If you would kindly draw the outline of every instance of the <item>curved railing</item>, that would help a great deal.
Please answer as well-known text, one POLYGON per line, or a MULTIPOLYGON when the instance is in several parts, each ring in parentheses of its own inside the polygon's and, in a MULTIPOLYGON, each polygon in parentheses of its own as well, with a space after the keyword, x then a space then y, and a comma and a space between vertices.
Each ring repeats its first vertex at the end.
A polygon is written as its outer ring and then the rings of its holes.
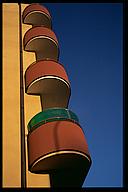
MULTIPOLYGON (((28 88, 31 84, 31 83, 35 81, 36 80, 40 79, 42 77, 52 76, 54 81, 54 77, 58 77, 59 79, 63 79, 60 81, 66 82, 64 83, 68 86, 66 87, 70 87, 70 85, 67 74, 63 66, 58 63, 58 62, 50 60, 40 60, 42 61, 38 61, 31 65, 28 65, 30 66, 26 69, 25 76, 25 81, 26 93, 28 88)), ((41 95, 41 92, 40 93, 41 95)))
POLYGON ((34 4, 31 4, 25 8, 22 16, 23 20, 23 23, 26 24, 30 24, 34 26, 36 25, 40 25, 44 24, 43 25, 49 28, 51 28, 51 16, 48 10, 43 6, 37 3, 32 3, 34 4))
POLYGON ((79 121, 79 120, 75 113, 74 114, 71 110, 64 108, 50 108, 52 109, 47 109, 37 114, 29 121, 28 126, 28 131, 31 132, 35 129, 41 125, 46 123, 49 122, 56 121, 67 120, 72 121, 78 123, 79 121))
POLYGON ((30 52, 35 52, 36 56, 36 60, 43 60, 52 59, 58 61, 59 53, 59 46, 57 38, 54 32, 50 29, 46 27, 42 26, 34 26, 27 31, 24 36, 23 41, 24 50, 30 52))

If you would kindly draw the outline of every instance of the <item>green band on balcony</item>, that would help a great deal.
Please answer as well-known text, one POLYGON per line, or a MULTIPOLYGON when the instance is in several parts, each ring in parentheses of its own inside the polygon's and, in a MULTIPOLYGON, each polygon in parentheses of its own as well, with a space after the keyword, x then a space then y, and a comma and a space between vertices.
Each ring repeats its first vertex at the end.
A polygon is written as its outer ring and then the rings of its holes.
POLYGON ((30 132, 41 125, 46 123, 49 122, 55 121, 58 120, 58 121, 63 120, 68 120, 73 121, 78 123, 79 122, 78 118, 73 112, 68 109, 64 108, 50 108, 48 109, 47 109, 41 112, 36 115, 29 121, 28 126, 28 131, 30 132))

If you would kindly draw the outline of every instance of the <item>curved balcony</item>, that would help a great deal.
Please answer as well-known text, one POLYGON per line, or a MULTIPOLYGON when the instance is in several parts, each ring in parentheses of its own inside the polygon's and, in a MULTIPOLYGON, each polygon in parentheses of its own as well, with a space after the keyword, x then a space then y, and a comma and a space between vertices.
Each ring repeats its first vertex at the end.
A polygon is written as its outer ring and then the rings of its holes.
POLYGON ((24 49, 25 51, 36 52, 36 60, 40 60, 47 59, 47 58, 52 59, 57 61, 59 56, 59 50, 58 41, 55 34, 52 30, 45 27, 40 26, 36 27, 38 26, 31 28, 25 33, 23 41, 24 49))
POLYGON ((33 4, 35 3, 31 4, 24 9, 22 17, 24 25, 25 24, 30 24, 34 26, 37 26, 42 25, 48 28, 51 28, 51 16, 48 10, 43 6, 37 3, 33 4))
POLYGON ((28 125, 28 129, 29 133, 33 131, 35 129, 39 127, 39 126, 44 124, 48 122, 58 121, 65 120, 72 121, 76 123, 78 123, 79 122, 78 117, 74 114, 76 113, 74 113, 68 109, 64 108, 49 108, 51 109, 44 110, 44 111, 37 114, 29 121, 28 125))
POLYGON ((28 143, 28 166, 30 171, 34 173, 51 173, 56 170, 57 171, 61 170, 70 169, 74 170, 81 169, 85 174, 86 175, 88 171, 91 164, 91 159, 89 153, 88 148, 84 134, 80 126, 77 124, 70 121, 56 121, 52 122, 49 122, 38 127, 39 128, 34 130, 29 134, 28 135, 27 139, 28 143))
POLYGON ((68 77, 64 68, 62 65, 54 61, 50 60, 42 60, 44 61, 39 61, 32 64, 28 67, 25 73, 25 90, 27 94, 40 95, 41 97, 41 101, 42 107, 43 109, 55 107, 67 108, 68 102, 69 102, 70 94, 71 91, 69 82, 68 77))

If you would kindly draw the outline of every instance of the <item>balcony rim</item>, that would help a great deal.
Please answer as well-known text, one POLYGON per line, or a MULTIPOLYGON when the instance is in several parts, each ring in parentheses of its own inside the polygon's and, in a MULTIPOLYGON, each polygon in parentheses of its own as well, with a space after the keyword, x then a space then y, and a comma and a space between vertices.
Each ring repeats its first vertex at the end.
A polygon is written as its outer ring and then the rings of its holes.
MULTIPOLYGON (((26 9, 28 9, 30 7, 34 5, 39 5, 41 7, 45 8, 47 10, 48 14, 45 12, 42 11, 43 13, 47 14, 47 15, 51 19, 51 15, 50 12, 48 10, 45 6, 40 5, 39 3, 31 3, 31 4, 29 4, 29 5, 25 7, 25 9, 23 10, 22 17, 23 18, 23 21, 26 16, 26 15, 24 16, 24 13, 25 13, 26 9), (23 16, 24 16, 24 17, 23 16)), ((31 13, 33 11, 26 13, 28 14, 31 13)), ((37 10, 35 10, 36 12, 37 10)), ((33 10, 34 11, 34 10, 33 10)))
MULTIPOLYGON (((54 156, 58 155, 56 156, 63 154, 68 154, 66 153, 72 154, 76 154, 85 158, 87 158, 85 159, 89 162, 89 166, 88 167, 89 169, 92 163, 92 160, 90 156, 91 155, 84 152, 78 150, 68 149, 63 150, 65 149, 62 150, 58 150, 50 152, 39 157, 30 165, 29 164, 29 169, 32 173, 33 172, 32 169, 36 163, 37 163, 42 160, 49 158, 53 156, 54 156)), ((46 172, 47 172, 47 170, 43 171, 46 172)), ((35 171, 34 171, 35 173, 37 172, 35 171)))
POLYGON ((31 131, 31 129, 35 128, 35 127, 39 128, 36 126, 39 126, 48 122, 50 121, 48 120, 56 121, 56 120, 58 121, 59 119, 59 121, 64 120, 76 122, 79 124, 79 120, 76 114, 67 108, 55 107, 51 108, 49 108, 42 111, 33 116, 28 123, 27 128, 28 126, 28 131, 32 132, 31 131), (67 112, 67 117, 63 117, 63 115, 59 115, 47 118, 45 118, 45 119, 38 122, 36 124, 32 123, 33 120, 38 117, 44 115, 42 114, 46 114, 47 112, 51 113, 49 112, 55 111, 53 110, 63 111, 63 110, 67 112), (72 113, 75 117, 74 119, 71 117, 72 113), (68 115, 69 112, 69 117, 68 115), (58 118, 59 118, 58 120, 57 119, 58 118))
MULTIPOLYGON (((25 45, 25 37, 27 33, 31 33, 29 32, 35 28, 39 27, 40 28, 45 28, 46 30, 50 30, 55 36, 57 40, 56 33, 55 35, 54 31, 46 27, 41 25, 36 25, 38 26, 34 26, 30 28, 26 31, 24 35, 23 40, 24 50, 25 48, 27 43, 34 38, 41 36, 42 36, 46 37, 44 36, 51 38, 51 40, 54 40, 56 45, 57 45, 58 48, 59 46, 59 44, 58 39, 57 41, 54 39, 46 35, 40 35, 32 37, 25 45)), ((26 50, 25 49, 25 51, 26 51, 26 50)))

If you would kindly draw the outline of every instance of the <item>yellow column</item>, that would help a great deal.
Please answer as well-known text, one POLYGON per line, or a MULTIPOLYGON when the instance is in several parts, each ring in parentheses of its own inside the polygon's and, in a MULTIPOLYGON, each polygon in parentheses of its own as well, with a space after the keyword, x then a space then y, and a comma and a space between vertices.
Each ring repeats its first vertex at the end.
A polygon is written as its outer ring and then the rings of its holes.
POLYGON ((3 70, 2 74, 3 78, 3 127, 2 131, 3 135, 3 142, 2 144, 3 148, 2 152, 3 152, 2 156, 3 164, 2 162, 3 168, 3 187, 20 187, 21 184, 20 179, 20 170, 21 172, 20 165, 20 109, 20 94, 19 96, 20 91, 20 87, 19 54, 19 33, 18 28, 19 24, 18 15, 18 4, 14 3, 3 3, 3 13, 2 17, 3 21, 3 28, 2 26, 3 34, 3 70))
MULTIPOLYGON (((3 164, 2 162, 3 168, 3 187, 21 187, 21 160, 20 147, 21 149, 20 142, 20 65, 19 60, 20 62, 19 37, 19 8, 18 3, 3 3, 2 5, 3 9, 2 14, 3 24, 2 28, 3 36, 2 47, 3 45, 3 69, 2 73, 3 79, 3 119, 2 136, 3 144, 2 142, 3 150, 2 158, 3 164)), ((27 128, 28 121, 37 113, 41 111, 40 98, 39 96, 31 96, 24 93, 25 115, 25 129, 26 137, 28 133, 27 128)), ((49 174, 33 174, 28 171, 27 152, 27 136, 26 138, 26 167, 27 183, 27 187, 49 187, 50 185, 49 178, 49 174)), ((30 53, 23 51, 23 66, 24 74, 26 69, 31 63, 35 61, 35 53, 30 53)), ((22 37, 24 34, 31 26, 23 24, 22 27, 23 31, 22 32, 22 37)), ((28 4, 22 4, 22 12, 27 5, 28 4)))

